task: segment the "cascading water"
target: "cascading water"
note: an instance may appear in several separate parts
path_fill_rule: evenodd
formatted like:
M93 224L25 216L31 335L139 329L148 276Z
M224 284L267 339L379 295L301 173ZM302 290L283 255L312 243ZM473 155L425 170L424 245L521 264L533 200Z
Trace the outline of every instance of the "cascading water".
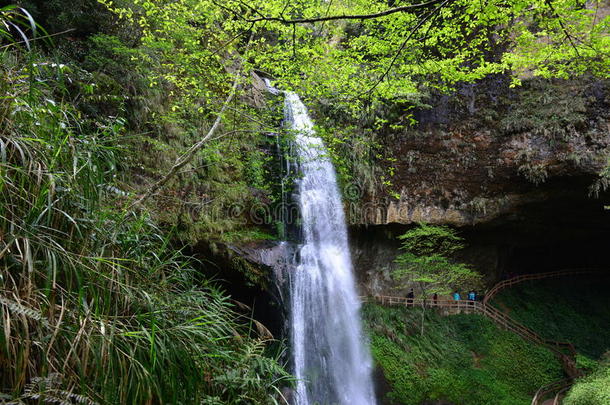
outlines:
M287 92L285 102L285 116L295 134L296 149L301 177L297 183L298 201L301 213L303 238L294 272L291 276L291 334L295 376L298 378L295 405L369 405L376 404L371 374L371 361L360 324L360 303L356 291L347 239L347 233L342 204L337 184L335 171L320 138L316 136L306 108L296 94Z

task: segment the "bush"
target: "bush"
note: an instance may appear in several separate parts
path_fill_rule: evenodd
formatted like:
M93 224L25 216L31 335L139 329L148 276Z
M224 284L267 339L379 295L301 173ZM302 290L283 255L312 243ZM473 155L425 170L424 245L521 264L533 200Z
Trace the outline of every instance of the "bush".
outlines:
M595 372L588 376L579 380L570 390L563 402L566 405L606 405L610 403L610 352L607 352L604 360L601 361L598 368Z

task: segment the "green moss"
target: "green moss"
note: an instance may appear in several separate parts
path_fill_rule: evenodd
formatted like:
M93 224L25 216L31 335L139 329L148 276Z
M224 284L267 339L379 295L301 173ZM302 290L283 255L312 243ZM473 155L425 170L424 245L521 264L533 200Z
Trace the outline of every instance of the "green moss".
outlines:
M243 243L267 240L277 240L277 236L271 234L259 229L246 229L242 230L229 232L223 234L223 241L230 242L241 242Z
M550 351L527 342L513 334L499 329L487 319L478 315L457 315L444 318L435 313L429 314L426 320L424 336L420 335L418 320L422 313L417 309L408 309L400 307L387 308L368 303L362 311L371 334L371 349L375 362L382 370L392 389L387 396L394 404L416 404L428 400L446 400L456 404L473 405L501 404L508 405L528 404L534 391L543 385L561 378L561 366Z
M231 268L235 269L244 275L246 279L246 285L251 287L256 285L261 287L263 289L267 289L267 285L269 277L261 268L252 264L242 257L238 256L234 256L231 260Z

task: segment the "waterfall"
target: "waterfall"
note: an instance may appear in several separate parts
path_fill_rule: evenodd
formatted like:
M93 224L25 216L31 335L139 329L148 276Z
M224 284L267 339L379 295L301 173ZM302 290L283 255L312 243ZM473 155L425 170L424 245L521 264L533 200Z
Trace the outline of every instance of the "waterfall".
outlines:
M371 361L360 323L360 304L353 275L343 208L337 184L335 171L321 139L317 137L306 108L296 94L286 91L285 106L285 117L295 135L296 152L299 162L300 178L297 183L297 199L301 213L302 239L296 265L290 280L291 296L291 335L294 372L298 380L294 405L369 405L376 404L371 374Z

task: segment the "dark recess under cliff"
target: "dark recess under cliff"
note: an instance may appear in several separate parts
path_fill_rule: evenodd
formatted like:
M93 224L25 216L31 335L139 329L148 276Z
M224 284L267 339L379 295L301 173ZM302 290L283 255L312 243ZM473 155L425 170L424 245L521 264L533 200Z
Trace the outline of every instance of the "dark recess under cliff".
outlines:
M205 277L215 280L217 284L228 293L235 304L235 310L249 316L263 324L275 339L282 339L285 334L285 319L288 308L282 300L280 286L273 274L274 269L260 260L258 253L267 250L274 252L279 256L277 242L266 241L259 243L253 243L239 247L206 241L202 241L193 246L187 247L185 252L201 262L200 271ZM280 262L281 258L275 261Z
M489 285L510 274L520 274L574 268L596 267L610 269L610 257L607 253L608 241L610 234L610 193L604 193L597 198L587 197L586 190L591 180L584 178L552 181L543 188L548 194L548 200L524 205L487 223L459 227L459 232L465 239L467 247L455 258L473 265L484 275ZM350 230L355 269L362 288L369 293L382 293L394 295L400 292L394 289L389 276L400 244L396 237L414 225L389 224L387 225L353 226Z

